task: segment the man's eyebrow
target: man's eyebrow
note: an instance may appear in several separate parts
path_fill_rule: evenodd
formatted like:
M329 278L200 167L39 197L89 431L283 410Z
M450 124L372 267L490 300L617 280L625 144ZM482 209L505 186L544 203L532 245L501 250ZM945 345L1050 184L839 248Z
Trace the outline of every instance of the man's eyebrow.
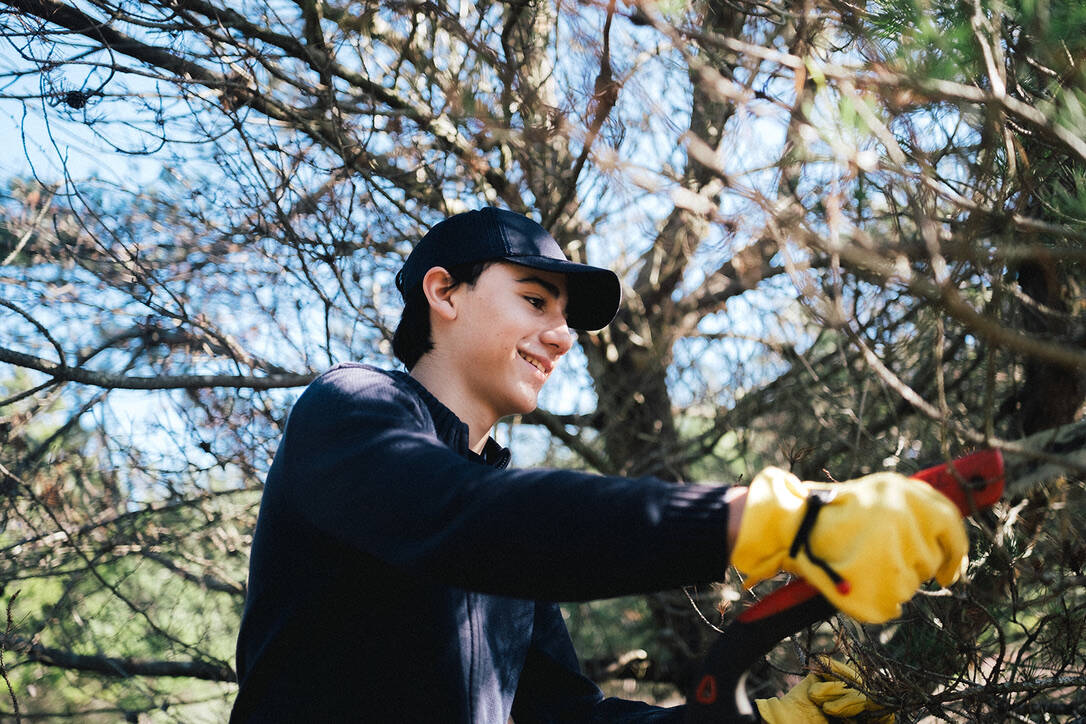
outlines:
M560 298L561 292L558 286L537 276L532 275L527 277L516 279L517 283L535 283L539 285L543 288L556 299Z
M515 280L519 283L535 283L539 285L556 300L560 299L561 291L558 286L535 275L533 275ZM562 310L563 317L568 317L568 306L564 306Z

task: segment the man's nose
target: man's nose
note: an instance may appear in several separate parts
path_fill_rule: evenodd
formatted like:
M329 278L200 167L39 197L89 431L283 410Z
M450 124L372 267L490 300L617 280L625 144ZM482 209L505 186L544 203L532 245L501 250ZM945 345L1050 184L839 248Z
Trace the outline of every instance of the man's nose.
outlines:
M564 318L563 318L541 334L541 341L548 346L554 349L556 358L566 354L571 348L575 338L574 334L568 327Z

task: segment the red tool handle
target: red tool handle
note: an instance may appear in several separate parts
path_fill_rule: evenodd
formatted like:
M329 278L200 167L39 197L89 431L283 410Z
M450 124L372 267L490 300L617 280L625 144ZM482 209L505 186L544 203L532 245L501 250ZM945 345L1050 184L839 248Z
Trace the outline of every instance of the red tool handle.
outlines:
M928 483L952 500L958 507L964 518L978 511L989 507L999 500L1004 491L1004 462L1000 450L983 450L957 459L947 464L927 468L910 476Z
M686 721L692 723L738 724L759 721L745 692L745 673L752 664L770 651L782 639L833 614L835 608L807 581L798 579L774 591L741 613L721 634L707 653L702 668L703 673L687 698ZM1001 497L1004 486L1003 458L999 450L985 450L916 473L910 476L928 483L952 500L964 517L993 504Z

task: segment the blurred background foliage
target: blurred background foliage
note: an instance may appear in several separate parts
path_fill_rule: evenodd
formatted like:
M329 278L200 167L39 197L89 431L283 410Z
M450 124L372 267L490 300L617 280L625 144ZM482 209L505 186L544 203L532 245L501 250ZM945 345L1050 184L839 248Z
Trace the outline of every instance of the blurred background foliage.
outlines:
M614 267L624 282L624 308L608 330L583 335L532 414L498 425L520 465L552 465L689 482L743 482L771 463L807 478L841 480L881 468L911 472L978 447L1000 447L1028 472L997 507L969 522L974 548L968 583L918 596L899 621L873 628L839 618L782 644L751 675L752 692L771 696L798 680L810 651L830 651L861 666L873 695L905 721L1074 721L1086 712L1084 444L1080 435L1086 392L1086 47L1086 11L1081 4L1031 0L548 2L147 0L0 0L0 110L6 142L0 187L0 576L5 617L0 718L31 721L223 721L233 698L233 649L260 489L292 401L309 379L342 359L392 366L389 341L400 303L391 279L415 240L443 216L490 203L529 214L549 229L573 258ZM676 703L701 651L751 595L723 571L720 586L564 606L587 671L612 693Z

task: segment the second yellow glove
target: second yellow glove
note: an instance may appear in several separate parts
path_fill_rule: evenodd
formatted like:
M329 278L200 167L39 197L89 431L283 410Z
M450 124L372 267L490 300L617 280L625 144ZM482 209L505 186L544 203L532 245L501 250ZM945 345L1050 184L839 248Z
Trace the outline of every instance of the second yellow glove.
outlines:
M812 668L812 672L782 697L755 701L760 717L769 724L827 724L829 716L845 719L867 713L864 721L873 724L893 724L895 718L893 714L879 714L884 708L872 702L860 689L863 685L856 670L844 663L820 657Z
M882 622L895 617L924 581L934 577L942 586L954 582L964 568L969 543L959 511L950 500L924 482L893 473L880 473L837 484L806 483L784 470L768 468L752 479L731 561L743 573L748 587L785 569L807 579L841 611L863 622Z

